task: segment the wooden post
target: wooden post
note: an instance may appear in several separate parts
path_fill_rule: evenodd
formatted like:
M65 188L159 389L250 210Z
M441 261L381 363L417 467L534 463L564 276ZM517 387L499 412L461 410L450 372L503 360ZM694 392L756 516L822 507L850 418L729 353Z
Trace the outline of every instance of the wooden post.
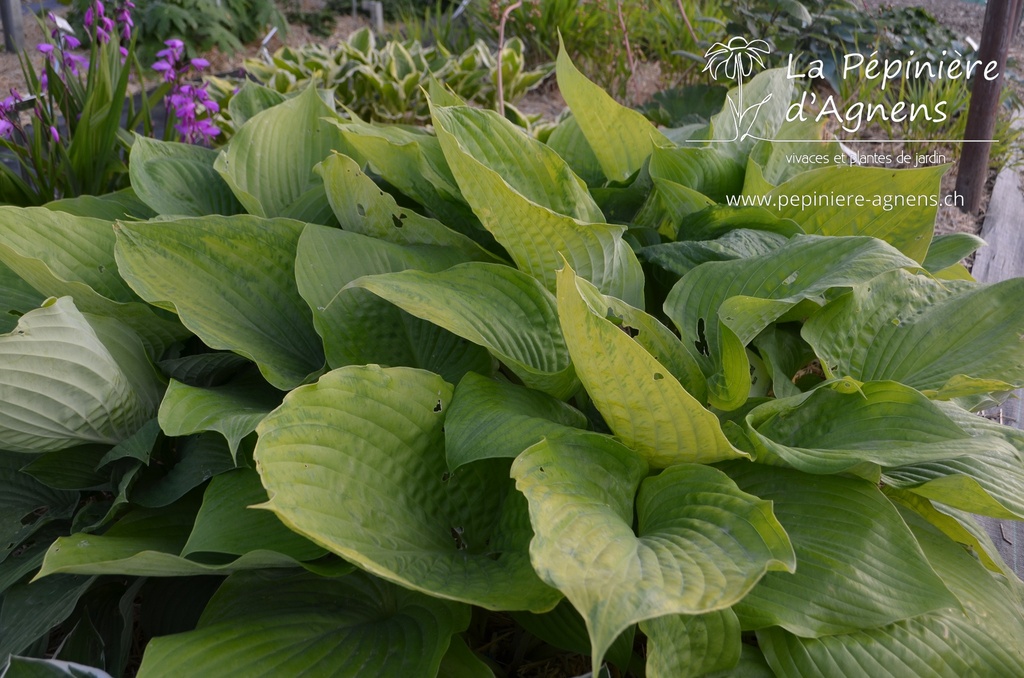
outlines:
M0 19L3 27L5 47L8 52L20 52L24 47L24 36L21 4L20 0L0 0Z
M988 0L984 20L978 56L983 68L987 63L996 62L998 77L990 81L981 75L981 69L975 72L965 132L965 140L986 140L992 138L998 113L1000 96L1002 89L1008 51L1016 31L1024 0ZM960 158L956 189L964 198L961 208L964 212L977 213L987 180L991 143L965 143Z

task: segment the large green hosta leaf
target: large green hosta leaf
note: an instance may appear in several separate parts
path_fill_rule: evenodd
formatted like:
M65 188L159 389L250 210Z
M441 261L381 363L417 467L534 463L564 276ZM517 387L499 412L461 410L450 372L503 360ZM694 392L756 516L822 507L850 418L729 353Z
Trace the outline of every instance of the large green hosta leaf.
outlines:
M640 622L640 628L648 638L648 656L645 675L649 678L697 678L716 671L724 671L734 668L739 662L742 648L740 625L735 613L730 608L699 615L670 615Z
M439 122L458 142L461 150L501 177L511 189L530 202L560 214L588 223L602 223L604 216L583 182L560 156L550 147L523 133L523 130L494 112L462 106L436 106L433 111L435 123ZM442 149L446 145L442 137Z
M799 174L770 192L771 208L779 215L796 221L807 233L834 236L866 235L884 240L917 262L924 262L932 236L937 206L940 179L948 167L944 165L911 169L897 169L840 165L820 168ZM779 201L788 201L780 207Z
M340 578L319 578L307 573L266 572L236 573L222 585L204 612L195 631L155 639L148 644L138 676L142 678L174 678L184 675L271 677L281 676L324 675L356 678L366 676L434 676L454 634L469 625L469 608L415 593L359 572Z
M11 333L0 337L0 448L24 452L48 452L86 443L116 444L128 438L154 416L163 388L137 335L124 325L110 318L81 314L70 297L63 297L24 315Z
M560 268L563 258L602 291L638 307L643 305L643 274L633 251L622 239L625 226L588 222L556 211L532 200L507 181L495 168L502 169L507 153L536 153L532 145L510 150L491 148L476 141L509 123L495 114L466 118L460 108L433 107L435 129L451 169L465 197L484 226L509 253L519 269L537 278L552 292L555 288L556 270ZM576 189L582 189L577 180L568 179ZM577 208L577 213L586 214L593 210ZM530 180L525 175L520 183Z
M296 276L299 292L312 310L315 328L323 338L328 364L333 367L361 364L401 365L424 368L438 373L453 383L470 370L486 373L491 372L491 358L487 351L438 326L410 315L394 305L364 289L347 287L351 282L363 276L390 273L410 269L437 271L465 261L465 256L452 248L422 245L401 245L329 227L309 225L300 238L296 258Z
M864 282L886 271L916 264L885 243L873 238L854 237L832 238L817 236L795 236L783 247L764 255L736 260L705 263L692 270L673 287L664 304L665 312L679 328L684 344L697 360L708 379L709 399L712 405L725 410L735 410L745 402L750 388L750 367L744 347L769 325L804 300L818 300L828 289Z
M21 316L40 306L47 297L38 292L1 261L0 264L0 334L4 334L13 330Z
M132 187L146 204L161 215L202 216L214 214L231 215L244 212L243 207L214 168L218 152L204 147L185 143L167 142L136 135L131 152L129 171Z
M854 287L852 291L828 304L808 320L801 333L815 350L827 374L849 376L862 381L890 379L912 386L930 396L943 399L1006 390L1024 384L1024 353L1020 339L1024 332L1024 279L1014 279L990 285L935 280L901 271L894 271Z
M849 392L838 384L824 385L808 393L772 401L754 408L746 417L748 436L754 445L759 461L777 459L793 467L809 473L839 473L852 470L862 463L889 468L920 462L932 462L986 453L1001 448L1005 454L1013 455L1016 451L1009 443L994 437L972 437L949 418L937 405L915 390L896 382L866 382Z
M635 174L650 155L656 144L671 145L658 129L640 113L619 104L598 86L587 79L573 64L560 40L560 47L556 65L556 74L560 91L594 153L605 175L609 180L619 182L626 181Z
M413 270L361 278L351 284L372 292L417 317L424 319L489 350L493 356L507 365L525 385L561 399L570 397L579 387L559 325L555 299L536 279L508 266L471 262L433 273Z
M242 438L254 431L258 422L280 403L282 394L268 385L258 374L244 373L229 383L214 387L201 387L191 386L172 379L161 403L158 414L161 430L169 436L182 436L205 431L216 431L222 434L228 442L232 455L236 456Z
M670 614L701 614L727 608L741 599L768 570L792 570L796 563L788 537L773 515L769 503L740 491L722 472L701 464L678 464L641 483L649 470L643 459L613 439L599 434L578 432L547 439L525 451L512 466L512 475L530 503L530 517L536 534L530 546L531 559L540 576L563 592L585 618L590 635L595 674L609 645L623 629L636 622ZM638 488L637 509L639 537L633 532L633 503Z
M546 394L509 383L492 379L471 372L466 374L456 387L445 423L445 442L448 467L453 471L465 463L482 459L500 457L513 458L545 436L569 427L585 428L587 421L585 415L569 405Z
M409 588L494 609L547 610L556 604L560 594L539 580L530 565L527 547L531 533L525 502L508 480L506 459L475 462L450 474L445 463L443 427L453 388L436 375L410 368L383 369L372 365L341 368L324 375L318 383L296 389L259 426L255 459L271 500L263 507L275 512L287 525L368 571Z
M481 248L475 241L435 220L398 206L394 198L380 189L359 167L350 157L334 153L324 160L320 168L329 201L340 226L347 231L358 233L402 245L435 245L451 247L460 251L469 259L490 260L498 259Z
M169 507L133 510L102 535L79 533L57 539L49 548L37 578L59 573L153 576L221 575L243 569L290 568L325 555L325 550L287 529L273 514L246 508L267 498L256 473L249 469L237 469L213 478L203 494L201 508L198 493L192 493ZM209 554L219 554L212 563Z
M742 490L771 501L777 518L791 538L797 561L796 573L768 573L748 595L734 607L745 630L779 626L807 638L876 627L954 605L957 601L935 574L898 512L873 483L848 477L811 475L794 470L734 461L723 468Z
M350 121L339 125L345 140L357 152L351 157L368 164L373 171L401 192L427 208L444 223L464 233L479 229L479 224L464 200L445 158L438 139L422 130L389 125L370 124L359 121Z
M232 217L217 216L141 223L118 223L116 257L123 276L142 297L154 304L177 312L182 322L210 347L231 350L254 360L269 383L284 390L295 387L324 365L323 349L295 281L295 251L304 225L296 221L239 215Z
M112 222L121 219L139 219L143 220L153 218L157 214L141 200L131 187L99 196L83 195L51 201L42 206L47 209L78 216L94 218Z
M265 217L287 217L315 223L328 223L332 216L322 181L312 169L335 150L343 151L347 148L337 126L325 119L336 115L319 95L315 87L310 86L299 96L259 113L245 123L218 156L214 166L240 202L250 214Z
M137 332L153 358L158 358L167 346L189 335L180 324L141 302L121 277L114 259L115 235L109 221L72 215L43 208L28 208L0 207L0 262L45 297L72 296L75 300L75 305L84 312L115 317Z
M654 149L651 157L649 170L652 178L658 180L666 180L699 192L716 202L725 202L727 197L740 192L743 185L743 167L730 157L713 148L674 148L660 147Z
M888 625L853 633L802 639L776 627L758 631L758 640L776 674L782 678L869 675L874 677L933 676L937 678L959 678L963 676L1020 676L1024 665L1024 648L1019 641L1024 635L1024 618L1019 597L1001 577L990 574L960 546L910 514L905 514L919 543L931 565L959 600L947 608Z
M561 326L578 376L611 429L626 445L638 452L653 466L663 467L682 462L713 462L747 455L733 447L724 436L717 417L708 410L680 384L672 371L622 329L606 318L607 307L591 285L576 276L568 264L559 272L558 303ZM595 311L594 302L600 304Z

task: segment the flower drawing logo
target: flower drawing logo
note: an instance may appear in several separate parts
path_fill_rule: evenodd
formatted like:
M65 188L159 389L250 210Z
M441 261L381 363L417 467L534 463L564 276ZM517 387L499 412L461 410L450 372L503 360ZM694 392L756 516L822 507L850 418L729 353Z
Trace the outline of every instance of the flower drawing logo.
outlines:
M703 71L709 72L712 78L717 80L720 74L729 79L737 80L737 90L736 101L727 96L736 123L736 132L733 141L747 137L761 107L773 97L770 92L760 101L745 108L743 95L744 79L752 74L755 63L761 68L765 66L762 56L767 56L771 51L769 44L761 39L748 40L739 36L729 38L728 43L716 42L705 53L706 64Z

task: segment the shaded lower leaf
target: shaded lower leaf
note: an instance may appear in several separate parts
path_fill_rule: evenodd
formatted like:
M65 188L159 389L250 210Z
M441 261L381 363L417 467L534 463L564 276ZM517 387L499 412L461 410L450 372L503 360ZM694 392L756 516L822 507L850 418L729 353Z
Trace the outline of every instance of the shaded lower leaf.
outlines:
M80 599L95 581L95 577L61 575L41 581L18 584L3 592L3 604L0 608L0 657L22 652L34 641L65 620L72 614Z
M527 549L531 533L525 502L514 489L507 475L508 461L501 459L476 462L449 473L445 459L443 428L453 389L437 375L410 368L382 368L373 365L345 367L328 373L315 384L294 390L259 426L255 460L271 500L262 507L274 511L288 526L364 569L409 588L494 609L526 609L541 611L552 608L560 596L537 577L530 565Z
M132 502L142 507L157 508L172 504L193 489L214 476L235 468L235 464L225 439L219 434L210 433L179 439L176 443L177 458L163 476L156 476L152 472L143 477L132 489Z
M587 656L592 653L589 634L585 620L567 599L563 599L553 610L542 614L519 612L511 614L516 622L529 632L545 642L563 650ZM606 656L607 661L615 665L623 672L627 670L632 659L636 629L636 625L631 625L620 634L609 647Z
M195 492L171 506L160 509L138 509L131 511L102 534L79 533L57 539L49 549L37 577L44 581L56 573L99 574L116 574L142 576L180 576L200 574L227 574L237 570L300 566L300 559L318 558L324 552L290 532L271 516L237 516L249 502L262 500L265 495L260 489L229 481L211 492L211 505L198 518L199 496ZM194 531L198 548L240 557L218 559L211 562L189 557L186 547ZM254 530L248 534L234 535L232 524L217 524L225 515L232 516L239 530Z
M727 671L736 667L740 659L741 651L740 625L735 613L730 608L700 615L672 615L647 620L640 623L640 629L648 638L648 650L646 672L647 678L696 678L718 671Z
M207 431L215 431L224 435L233 456L237 456L238 447L243 437L255 431L256 424L281 402L282 393L271 387L254 371L243 373L224 385L206 388L190 386L172 379L161 403L159 411L160 428L169 436L181 436Z
M610 437L581 432L547 439L525 451L514 463L511 473L530 504L530 516L536 535L530 545L531 559L540 576L563 592L585 619L591 639L593 667L596 672L611 642L632 623L669 614L700 614L729 607L742 598L769 569L792 570L796 563L788 537L773 515L769 504L739 490L724 474L708 466L681 463L642 483L649 469L643 459ZM639 536L633 533L633 499L639 486L637 505Z
M140 678L176 677L183 675L244 675L252 678L319 673L335 676L434 676L453 636L469 624L468 607L424 596L357 572L342 578L326 579L303 573L252 572L231 576L212 599L194 631L155 639L148 644L139 673Z
M55 489L22 470L28 463L39 457L0 451L0 487L4 488L0 495L0 564L26 540L48 523L70 519L74 513L80 497L79 492Z
M61 660L11 656L7 665L0 673L0 678L111 678L109 674L100 669Z
M808 638L870 628L898 621L956 604L956 600L935 574L908 528L892 505L871 482L847 477L811 475L788 469L734 461L722 467L742 490L771 501L778 519L792 539L797 561L796 573L768 573L748 595L734 607L745 630L759 629L774 625Z

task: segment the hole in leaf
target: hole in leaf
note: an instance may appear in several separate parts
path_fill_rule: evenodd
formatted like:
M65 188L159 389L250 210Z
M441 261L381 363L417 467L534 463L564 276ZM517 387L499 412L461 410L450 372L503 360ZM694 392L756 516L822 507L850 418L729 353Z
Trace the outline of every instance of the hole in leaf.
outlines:
M392 214L392 219L393 223L396 228L402 228L403 226L402 219L397 215Z
M664 375L660 373L656 372L655 372L652 378L656 381L662 380L664 379Z
M442 401L438 400L434 408L433 407L433 412L438 413L442 411Z
M357 212L361 217L365 217L365 215L366 215L364 206L361 204L357 203L356 206Z
M102 274L103 273L105 273L105 266L101 265L98 268L98 272Z
M640 333L636 328L631 327L627 325L622 325L621 329L626 333L629 337L634 338Z
M696 328L698 339L693 342L698 352L705 356L710 356L709 346L705 334L705 320L699 317Z
M458 550L466 550L467 544L463 537L464 531L464 527L451 527L450 532Z
M451 476L450 472L446 472L442 474L442 483L446 483L450 480Z

